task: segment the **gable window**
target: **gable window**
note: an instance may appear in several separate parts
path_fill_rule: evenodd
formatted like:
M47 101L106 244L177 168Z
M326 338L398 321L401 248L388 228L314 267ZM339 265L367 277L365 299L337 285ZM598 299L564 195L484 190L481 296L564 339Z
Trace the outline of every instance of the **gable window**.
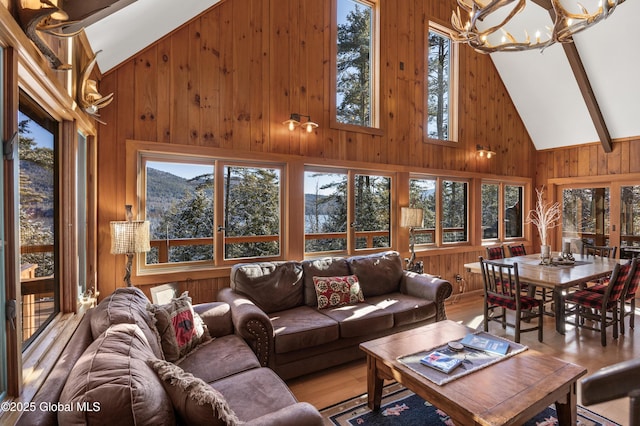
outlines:
M334 0L335 25L333 35L333 46L335 50L334 79L332 79L335 87L332 103L333 115L336 124L341 125L378 128L377 100L378 84L377 74L378 30L376 6L374 2L362 0Z
M443 141L457 141L457 103L456 99L457 87L457 45L452 42L447 29L430 21L429 26L427 50L427 119L426 128L427 138Z

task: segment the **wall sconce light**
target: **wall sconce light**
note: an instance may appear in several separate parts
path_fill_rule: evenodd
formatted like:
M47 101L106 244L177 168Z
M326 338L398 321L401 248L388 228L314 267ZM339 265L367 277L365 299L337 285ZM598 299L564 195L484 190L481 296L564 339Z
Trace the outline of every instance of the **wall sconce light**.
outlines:
M311 116L297 113L291 113L289 119L282 123L287 126L290 131L296 130L294 129L299 126L305 130L309 133L313 132L313 128L314 129L320 126L316 123L311 121L310 117ZM306 120L303 124L301 121L302 117L306 118Z
M480 157L485 157L489 159L496 155L496 151L491 150L490 145L488 148L480 145L478 144L476 147L478 153Z

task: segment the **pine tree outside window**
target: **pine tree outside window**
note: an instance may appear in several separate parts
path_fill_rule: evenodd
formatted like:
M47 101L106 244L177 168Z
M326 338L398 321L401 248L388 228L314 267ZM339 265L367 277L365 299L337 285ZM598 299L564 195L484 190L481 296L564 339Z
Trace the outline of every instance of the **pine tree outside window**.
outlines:
M332 108L336 125L356 126L366 128L378 128L378 122L378 58L378 30L377 7L374 2L362 0L334 0L334 19L333 46L335 50L335 61L333 71L335 75L333 82L335 83Z
M144 214L144 219L150 221L151 251L146 254L146 261L139 263L139 274L172 272L184 269L205 269L226 264L228 261L253 258L275 258L281 256L282 198L282 166L265 164L230 164L225 160L202 156L185 156L161 153L146 152L140 154L139 159L143 172L141 178L141 210Z
M457 141L457 135L457 45L451 40L447 29L431 22L429 26L427 45L427 113L426 138L442 141Z

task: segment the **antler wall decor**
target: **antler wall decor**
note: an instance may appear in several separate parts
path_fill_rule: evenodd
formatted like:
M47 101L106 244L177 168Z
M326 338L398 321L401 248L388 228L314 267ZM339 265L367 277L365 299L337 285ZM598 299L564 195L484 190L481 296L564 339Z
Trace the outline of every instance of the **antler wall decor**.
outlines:
M89 78L97 61L97 56L100 52L99 50L82 71L78 84L77 98L79 104L84 111L102 124L107 124L102 121L99 118L98 110L110 104L113 100L113 92L106 96L102 96L98 91L96 81Z
M456 11L452 12L451 22L455 31L450 35L454 41L466 43L481 53L490 53L498 51L518 51L534 49L543 49L557 42L563 43L572 42L573 35L605 19L612 14L616 7L626 0L602 0L596 11L591 13L579 3L576 3L582 13L571 13L561 4L561 0L550 0L554 15L554 23L553 28L547 27L547 38L542 40L540 31L535 32L535 40L532 40L525 29L525 41L519 41L511 34L503 28L507 24L526 7L527 0L457 0L458 6ZM505 18L497 24L481 30L477 25L493 13L516 2L517 2ZM498 37L494 35L498 31L502 32L501 42L496 43L490 39ZM461 9L467 14L468 18L464 18Z
M71 69L71 65L63 63L53 51L40 36L37 32L45 32L58 37L74 37L78 32L68 34L58 33L54 30L68 24L71 22L58 22L68 20L68 15L58 6L49 0L15 0L14 4L17 11L18 20L25 34L33 41L36 46L49 61L52 67L57 70L67 70Z

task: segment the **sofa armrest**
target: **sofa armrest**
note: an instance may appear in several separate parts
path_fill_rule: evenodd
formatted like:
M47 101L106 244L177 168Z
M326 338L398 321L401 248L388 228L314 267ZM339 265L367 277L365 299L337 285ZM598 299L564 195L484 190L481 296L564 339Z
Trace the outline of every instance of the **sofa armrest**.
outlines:
M218 294L218 299L229 304L231 311L233 324L236 334L243 338L249 345L256 355L262 366L268 367L271 353L274 349L274 335L273 326L267 314L263 311L249 299L241 293L236 292L230 288L222 288Z
M288 406L274 412L263 415L246 423L248 425L271 426L296 426L300 425L311 426L315 425L320 426L324 425L324 421L318 410L310 404L305 402L299 402L295 404Z
M193 306L194 311L201 317L208 330L211 337L219 337L231 334L233 334L233 324L230 306L226 303L222 302L211 302L207 303L199 304Z
M452 293L453 289L451 283L436 276L427 274L418 274L408 271L404 271L401 284L401 291L409 295L435 301L437 312L436 321L446 320L446 315L444 302Z

